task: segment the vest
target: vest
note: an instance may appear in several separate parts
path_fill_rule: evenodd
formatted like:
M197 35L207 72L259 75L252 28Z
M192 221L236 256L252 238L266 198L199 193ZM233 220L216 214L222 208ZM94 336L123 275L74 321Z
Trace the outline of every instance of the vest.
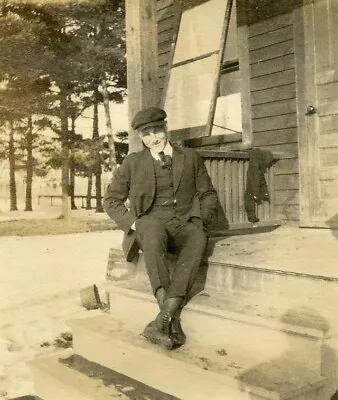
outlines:
M175 207L173 187L173 178L172 169L162 168L159 161L155 160L154 159L155 178L156 185L155 194L155 198L151 209L149 213L151 215L162 220L167 220L175 216Z

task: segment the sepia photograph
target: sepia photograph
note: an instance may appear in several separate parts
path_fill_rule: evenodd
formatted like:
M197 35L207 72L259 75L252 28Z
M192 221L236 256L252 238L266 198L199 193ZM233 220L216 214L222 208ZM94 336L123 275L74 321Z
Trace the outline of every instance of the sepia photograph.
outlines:
M338 0L0 0L0 400L338 400L338 70Z

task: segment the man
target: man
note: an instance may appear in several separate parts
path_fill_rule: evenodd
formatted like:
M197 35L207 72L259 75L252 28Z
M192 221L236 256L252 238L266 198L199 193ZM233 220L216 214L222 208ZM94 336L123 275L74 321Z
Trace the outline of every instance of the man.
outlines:
M169 349L183 345L186 338L180 323L180 315L183 308L192 296L192 287L195 282L207 243L206 228L215 215L218 205L218 199L201 157L192 149L174 146L167 140L166 112L159 108L151 107L137 113L132 123L132 127L139 132L144 146L144 150L129 155L120 166L107 189L104 200L104 208L109 215L125 233L126 239L135 237L137 245L143 250L146 268L154 295L157 300L160 310L155 320L148 324L143 333L146 338ZM174 272L170 271L166 255L170 248L174 248L178 256ZM130 209L124 205L128 197Z

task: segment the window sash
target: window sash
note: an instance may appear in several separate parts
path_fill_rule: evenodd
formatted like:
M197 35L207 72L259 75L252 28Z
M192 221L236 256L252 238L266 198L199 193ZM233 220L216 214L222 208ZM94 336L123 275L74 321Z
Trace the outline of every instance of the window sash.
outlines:
M223 56L223 46L225 25L228 21L229 4L231 5L233 0L208 0L197 6L184 9L182 14L179 31L174 53L173 62L170 72L164 105L168 118L168 130L173 133L181 131L185 131L182 141L188 137L204 136L209 134L208 127L215 106L220 69Z

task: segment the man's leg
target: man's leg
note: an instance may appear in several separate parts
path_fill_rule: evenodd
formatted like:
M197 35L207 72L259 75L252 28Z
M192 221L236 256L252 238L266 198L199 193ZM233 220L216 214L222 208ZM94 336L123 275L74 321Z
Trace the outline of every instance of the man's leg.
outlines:
M149 277L154 296L156 297L159 303L163 302L166 289L169 287L170 282L170 278L167 257L166 258L167 253L168 235L164 224L160 221L150 216L144 216L136 221L136 238L143 252L147 273Z
M169 230L174 240L176 249L179 254L174 272L171 281L171 283L167 291L162 310L162 318L164 329L169 329L174 346L179 346L185 343L186 337L181 326L180 320L180 316L183 308L191 298L191 290L196 280L207 243L207 237L204 231L192 223L188 223L184 225L180 224L173 224Z
M149 277L153 292L157 300L160 310L162 309L166 294L166 290L169 286L170 280L169 270L166 257L167 253L168 235L164 224L160 221L149 216L145 216L136 221L136 238L143 252L147 273ZM173 344L169 334L163 331L156 321L152 321L144 329L143 334L147 339L168 349L172 349Z
M175 297L182 297L186 298L189 294L196 280L207 243L207 237L204 231L192 223L188 222L175 232L173 232L173 238L176 246L176 250L179 254L174 272L172 277L171 282L166 294L166 298Z

